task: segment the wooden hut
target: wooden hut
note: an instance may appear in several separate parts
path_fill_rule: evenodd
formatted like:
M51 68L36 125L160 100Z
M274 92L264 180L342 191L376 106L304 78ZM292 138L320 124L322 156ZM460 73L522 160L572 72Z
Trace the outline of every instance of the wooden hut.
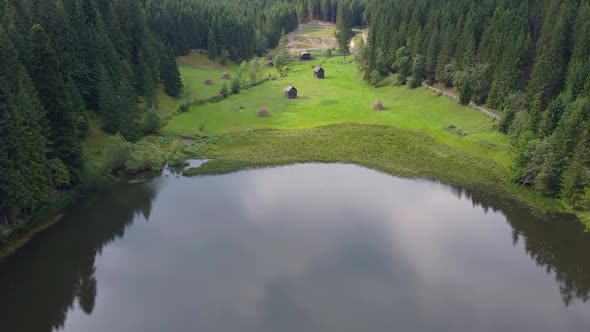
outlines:
M312 59L311 55L308 51L304 51L300 53L300 60L304 60L305 61L310 60Z
M296 88L292 86L289 86L285 88L285 97L289 99L293 99L297 98L297 90Z
M267 67L273 67L274 65L274 64L273 60L268 60L266 64Z
M324 76L325 72L323 68L318 66L314 68L314 77L318 79L324 79Z

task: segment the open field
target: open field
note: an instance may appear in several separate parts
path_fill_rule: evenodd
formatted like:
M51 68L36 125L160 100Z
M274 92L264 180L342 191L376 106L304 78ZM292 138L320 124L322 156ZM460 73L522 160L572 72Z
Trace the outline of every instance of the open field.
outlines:
M306 50L325 50L333 48L337 48L337 42L335 36L336 29L334 24L322 22L315 21L304 24L301 24L297 30L288 34L288 38L289 42L287 48L292 53L297 53Z
M160 111L165 115L176 110L186 99L193 100L206 99L218 94L224 82L229 85L232 81L222 79L222 74L227 70L233 77L239 70L239 65L232 62L228 61L227 65L222 65L217 61L209 59L206 55L196 52L192 52L191 54L177 58L178 67L181 74L185 90L182 96L177 99L171 98L165 94L163 88L157 89L156 100ZM207 79L213 79L214 85L206 85L202 83Z
M179 135L206 134L223 134L261 129L301 129L345 123L350 124L379 125L418 131L436 139L442 143L490 158L504 167L509 167L508 138L493 129L491 120L470 109L423 89L412 90L405 87L393 87L385 80L378 89L364 83L354 63L343 64L343 57L334 57L327 59L316 56L315 60L294 64L287 77L280 78L250 89L220 102L194 108L189 112L175 116L164 130ZM299 98L294 100L284 99L283 88L288 85L293 85L299 89ZM312 67L325 60L323 66L326 71L326 79L318 80L313 77ZM370 107L377 98L384 103L385 109L380 112L372 111ZM256 111L265 106L272 115L267 118L256 117ZM446 129L452 125L467 134L462 137L455 132Z

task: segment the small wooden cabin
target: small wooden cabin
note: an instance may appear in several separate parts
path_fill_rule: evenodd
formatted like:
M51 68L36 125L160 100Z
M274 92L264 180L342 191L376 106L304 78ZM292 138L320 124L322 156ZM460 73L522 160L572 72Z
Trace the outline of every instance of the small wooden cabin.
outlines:
M300 60L304 60L305 61L310 60L312 59L311 55L308 51L304 51L300 53Z
M296 88L292 86L289 86L285 88L285 97L289 99L293 99L297 98L297 90Z
M273 67L274 65L274 64L273 60L268 60L266 64L267 67Z
M314 77L318 79L324 79L325 72L323 68L318 66L314 68Z

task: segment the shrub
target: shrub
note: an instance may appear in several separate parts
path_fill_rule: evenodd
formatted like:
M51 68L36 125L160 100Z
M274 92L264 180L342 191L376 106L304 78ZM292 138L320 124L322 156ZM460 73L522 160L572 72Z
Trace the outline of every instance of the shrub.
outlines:
M232 93L236 94L240 93L241 86L241 82L240 78L236 76L233 80L231 86Z
M221 52L219 59L220 64L225 65L227 62L229 58L229 52L225 49L224 48Z
M189 109L189 108L188 104L183 104L179 107L178 112L183 113L188 111Z
M67 168L59 158L53 158L48 160L51 184L57 188L67 187L70 183L70 178L69 173Z
M371 85L376 86L379 82L381 78L381 74L376 69L372 71L370 75L369 82Z
M152 107L148 109L144 118L143 125L143 132L146 134L153 134L158 133L162 125L162 119L157 109L156 109Z
M116 135L110 138L108 143L105 149L105 153L103 165L105 170L109 172L113 172L121 170L125 168L125 165L129 159L131 155L131 144L124 139L118 132Z
M133 148L129 158L128 159L125 164L125 172L128 174L137 174L141 172L150 171L159 171L164 163L164 159L161 154L158 148L147 144L136 144Z
M220 95L224 97L224 98L228 96L229 95L229 91L227 83L224 83L222 86L221 90L220 88Z

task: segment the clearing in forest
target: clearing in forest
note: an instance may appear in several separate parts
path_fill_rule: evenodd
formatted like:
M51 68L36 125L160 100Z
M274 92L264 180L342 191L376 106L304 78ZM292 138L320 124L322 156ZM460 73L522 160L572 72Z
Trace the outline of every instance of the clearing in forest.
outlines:
M289 44L286 46L290 53L296 53L307 50L324 50L337 48L337 41L335 37L336 27L335 29L335 24L319 21L311 21L311 22L300 24L297 30L287 34Z

